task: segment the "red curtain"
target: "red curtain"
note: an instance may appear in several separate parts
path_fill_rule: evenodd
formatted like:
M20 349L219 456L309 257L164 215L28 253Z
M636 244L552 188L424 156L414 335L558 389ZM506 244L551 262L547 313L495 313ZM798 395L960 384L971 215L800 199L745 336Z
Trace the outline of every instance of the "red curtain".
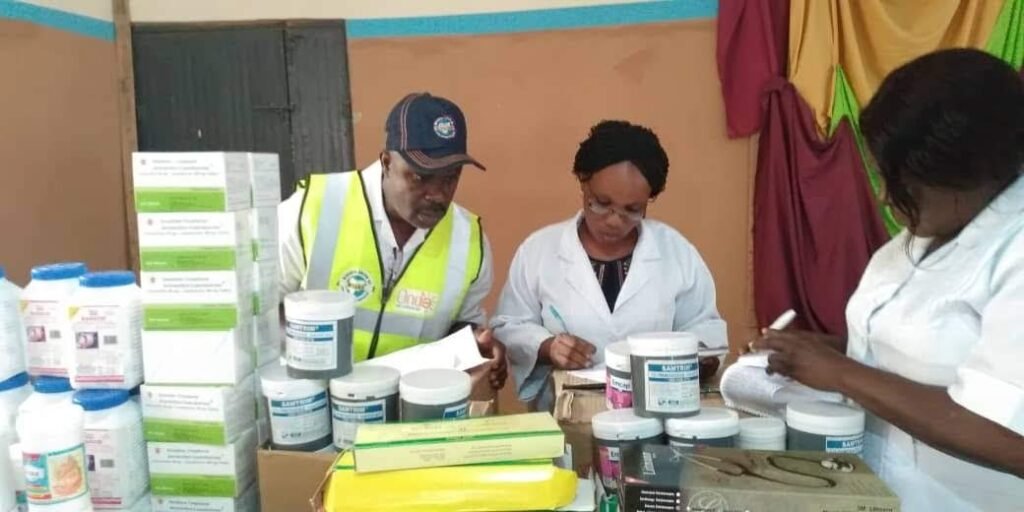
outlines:
M799 327L841 335L846 333L845 308L873 252L889 239L879 217L875 201L867 181L851 126L844 120L830 140L821 140L811 109L786 79L778 77L767 84L764 94L766 115L759 146L754 204L754 288L757 319L765 327L784 310L792 308L799 314Z

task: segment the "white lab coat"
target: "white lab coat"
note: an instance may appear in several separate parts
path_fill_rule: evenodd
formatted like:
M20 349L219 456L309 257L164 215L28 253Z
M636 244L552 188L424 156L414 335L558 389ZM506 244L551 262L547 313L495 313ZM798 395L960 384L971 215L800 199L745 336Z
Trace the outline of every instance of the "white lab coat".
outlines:
M542 229L529 236L517 250L495 315L491 322L495 335L507 345L510 363L520 399L529 402L541 395L540 408L545 408L550 398L545 390L550 367L537 364L538 349L544 340L558 333L568 332L597 346L594 362L603 362L604 347L635 333L662 331L692 331L708 347L724 347L727 343L726 324L717 311L715 288L711 274L696 249L672 227L653 220L643 220L627 277L611 312L578 235L578 226L581 218L578 213L574 218ZM557 310L565 325L555 317L550 308Z
M924 384L944 387L956 403L1019 434L1024 434L1024 271L1024 177L1012 185L954 239L918 263L929 241L917 239L907 252L909 234L903 233L876 252L847 308L849 356L864 363ZM901 498L903 512L946 511L997 511L1024 510L1024 480L944 454L877 417L869 417L864 458Z

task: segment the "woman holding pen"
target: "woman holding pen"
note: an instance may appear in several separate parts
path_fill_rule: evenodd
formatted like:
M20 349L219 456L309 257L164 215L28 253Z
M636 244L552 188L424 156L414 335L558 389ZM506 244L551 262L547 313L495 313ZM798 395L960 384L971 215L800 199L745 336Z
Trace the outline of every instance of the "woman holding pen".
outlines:
M1024 511L1024 235L1024 81L1003 61L977 50L939 51L908 63L887 77L860 117L865 139L883 177L889 204L903 216L907 229L875 254L847 307L848 339L837 339L801 332L771 330L750 345L756 350L770 350L769 370L822 390L841 392L869 412L864 458L901 498L903 511Z
M656 135L649 129L622 121L604 121L593 127L576 154L573 171L580 184L582 209L575 217L532 233L517 250L492 323L496 336L506 343L519 397L541 409L549 408L552 396L546 386L551 369L581 369L603 361L605 347L634 333L658 331L687 331L695 333L707 347L726 347L726 325L717 311L714 280L696 249L672 227L646 218L647 207L665 187L669 161Z

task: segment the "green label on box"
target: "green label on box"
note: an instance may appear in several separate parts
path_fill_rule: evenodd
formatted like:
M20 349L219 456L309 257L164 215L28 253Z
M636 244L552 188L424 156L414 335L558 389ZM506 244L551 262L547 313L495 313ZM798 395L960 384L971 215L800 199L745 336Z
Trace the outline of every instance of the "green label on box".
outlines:
M236 327L241 313L235 305L213 304L190 304L186 305L147 305L143 306L144 320L144 329L156 331L223 331L232 329Z
M253 261L258 261L260 256L260 244L258 240L254 240L252 243L252 247Z
M226 210L227 200L224 188L144 188L135 190L136 211L140 213L199 212L222 212Z
M153 495L160 496L224 497L233 498L237 493L238 483L235 478L228 476L196 475L153 474L150 477L150 484Z
M215 445L227 445L227 438L224 424L222 423L167 419L156 419L148 418L143 420L144 432L144 437L147 442L165 442L188 443Z
M140 250L140 262L142 271L228 271L235 270L238 262L238 249L234 247L177 247L173 248L144 248Z

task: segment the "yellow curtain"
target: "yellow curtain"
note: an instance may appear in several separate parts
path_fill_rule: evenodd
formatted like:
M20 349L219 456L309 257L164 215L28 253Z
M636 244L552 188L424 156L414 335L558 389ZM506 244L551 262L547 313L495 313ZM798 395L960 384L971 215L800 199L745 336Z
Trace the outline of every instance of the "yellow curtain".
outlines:
M841 66L860 106L865 105L887 73L909 60L940 48L963 47L984 48L1004 2L1000 0L791 0L788 77L813 110L820 130L825 133L830 123L836 67Z

